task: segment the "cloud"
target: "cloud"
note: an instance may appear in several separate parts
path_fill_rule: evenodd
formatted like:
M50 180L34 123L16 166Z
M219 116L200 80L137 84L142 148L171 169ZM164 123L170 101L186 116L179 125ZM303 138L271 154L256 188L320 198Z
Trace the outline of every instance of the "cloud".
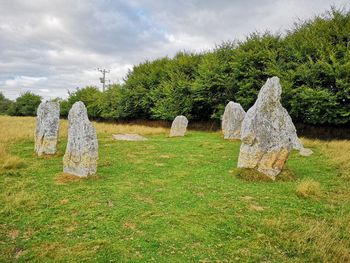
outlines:
M76 88L88 85L100 85L99 80L100 74L95 68L104 68L112 70L106 77L113 82L121 82L131 67L145 60L165 56L172 56L179 50L201 51L209 49L225 40L242 39L253 31L283 31L291 27L297 18L303 19L310 18L327 10L332 5L349 8L347 0L316 1L298 0L267 0L263 1L223 0L212 1L206 0L185 0L173 1L139 0L121 1L103 0L99 1L89 0L76 1L66 0L33 0L29 1L13 0L11 1L0 1L0 92L13 99L26 90L30 90L48 99L56 97L66 97L68 90L72 91Z
M44 77L37 77L21 76L17 76L13 79L9 79L5 81L5 85L9 87L15 87L19 86L26 87L30 87L39 83L46 80L48 78Z

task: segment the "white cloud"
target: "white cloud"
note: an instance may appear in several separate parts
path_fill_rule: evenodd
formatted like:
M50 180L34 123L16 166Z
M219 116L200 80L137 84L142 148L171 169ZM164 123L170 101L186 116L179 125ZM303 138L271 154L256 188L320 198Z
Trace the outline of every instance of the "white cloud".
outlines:
M34 85L36 85L48 79L45 77L39 77L21 76L17 76L13 79L9 79L5 81L4 85L10 88L17 87L31 87Z
M33 0L29 1L14 0L10 1L0 1L0 90L4 95L13 99L27 89L47 98L66 97L67 91L88 85L100 85L98 67L112 70L106 77L113 82L121 82L132 66L145 60L165 56L171 56L181 50L201 51L211 48L225 40L242 39L253 31L282 31L291 27L297 18L305 19L326 11L332 5L349 8L348 0L266 0L262 1L224 0L211 1L207 0L193 0L165 1L147 0L113 1L107 0L96 1L92 0L73 1L67 0Z

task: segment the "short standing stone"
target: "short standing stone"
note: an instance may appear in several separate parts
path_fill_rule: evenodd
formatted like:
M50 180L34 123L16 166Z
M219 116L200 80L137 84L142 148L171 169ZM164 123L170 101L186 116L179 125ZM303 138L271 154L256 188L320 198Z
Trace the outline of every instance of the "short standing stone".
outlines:
M97 170L98 148L98 143L95 129L89 120L85 106L81 101L74 103L69 112L68 118L69 122L68 135L68 141L65 154L63 160L63 172L82 177L95 174Z
M172 123L172 124L170 132L170 137L184 136L186 132L187 128L188 122L187 118L185 116L179 115L181 116L177 116Z
M232 101L231 101L226 105L222 120L222 128L224 135L224 139L240 139L241 135L241 125L246 113L245 112L241 105Z
M45 155L51 155L56 153L57 149L57 145L59 129L59 121L60 111L59 102L50 101L48 102L41 102L37 110L36 126L35 137L35 145L34 150L38 156Z
M286 109L280 104L282 89L280 85L278 77L269 78L261 89L255 103L248 111L242 123L241 138L242 142L238 162L238 167L245 168L253 168L265 174L273 179L281 172L288 158L289 154L293 148L297 137L295 127Z

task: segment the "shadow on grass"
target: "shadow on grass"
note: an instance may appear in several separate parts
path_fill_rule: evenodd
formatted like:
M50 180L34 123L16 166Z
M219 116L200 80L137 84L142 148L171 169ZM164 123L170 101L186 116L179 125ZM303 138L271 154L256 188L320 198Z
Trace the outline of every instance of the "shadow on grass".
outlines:
M256 169L239 168L235 168L231 170L231 173L238 178L248 182L275 182L271 178L262 173L255 170ZM275 181L279 181L286 182L295 181L296 177L295 173L289 169L285 169L277 176Z
M54 154L44 154L40 156L39 156L34 152L33 152L32 156L40 159L49 159L59 157L61 157L65 154L61 151L58 151Z

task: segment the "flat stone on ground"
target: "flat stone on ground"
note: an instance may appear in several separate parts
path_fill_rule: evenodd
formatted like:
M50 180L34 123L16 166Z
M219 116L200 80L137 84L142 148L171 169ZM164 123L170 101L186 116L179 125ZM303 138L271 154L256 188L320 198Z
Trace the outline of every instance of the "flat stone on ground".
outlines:
M114 134L112 135L113 139L117 140L128 141L144 141L148 140L148 139L138 134Z
M312 155L313 153L314 152L310 149L308 148L304 148L304 147L300 149L299 152L300 155L303 156L307 157Z

